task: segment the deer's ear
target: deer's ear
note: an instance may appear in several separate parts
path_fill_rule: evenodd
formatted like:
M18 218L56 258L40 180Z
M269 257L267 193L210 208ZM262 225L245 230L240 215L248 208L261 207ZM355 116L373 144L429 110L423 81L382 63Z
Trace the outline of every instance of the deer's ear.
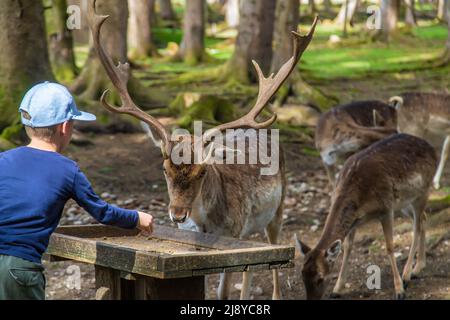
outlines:
M384 126L386 122L384 118L378 111L374 109L373 112L373 126L376 127Z
M340 254L342 250L342 241L340 240L335 240L337 241L333 242L327 250L325 255L326 259L330 262L334 262L338 257Z
M296 256L299 256L303 258L305 257L307 253L311 251L311 248L300 240L298 238L297 233L294 234L294 239L296 250Z

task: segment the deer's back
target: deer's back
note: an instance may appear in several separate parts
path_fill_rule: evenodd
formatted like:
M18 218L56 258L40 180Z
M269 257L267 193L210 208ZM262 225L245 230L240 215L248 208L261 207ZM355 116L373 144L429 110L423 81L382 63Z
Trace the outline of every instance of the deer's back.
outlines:
M420 138L405 134L397 134L378 142L349 158L345 164L339 178L336 190L336 194L352 193L358 201L370 201L384 203L387 207L419 197L428 191L437 166L437 159L435 151L432 146Z
M428 133L437 135L450 134L450 94L433 93L409 92L402 95L403 103L397 110L398 116L398 128L400 132L406 133L426 138Z

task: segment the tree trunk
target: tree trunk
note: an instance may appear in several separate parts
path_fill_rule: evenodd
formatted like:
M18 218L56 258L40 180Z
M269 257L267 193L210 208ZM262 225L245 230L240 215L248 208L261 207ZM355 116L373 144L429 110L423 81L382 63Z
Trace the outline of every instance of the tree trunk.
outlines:
M47 32L49 35L49 53L52 69L57 79L61 81L70 81L76 76L77 70L75 62L75 57L73 49L73 40L72 31L67 28L66 23L68 18L67 9L67 0L52 0L51 3L52 7L47 16Z
M450 62L450 5L447 9L447 17L448 31L448 35L446 43L446 48L444 54L444 64L449 64Z
M381 0L381 34L382 40L388 42L393 34L397 27L398 18L399 0Z
M339 25L344 26L345 23L350 24L351 24L355 13L359 3L359 0L345 0L342 5L338 14L338 15L335 20L335 23ZM346 14L347 12L347 16L346 18Z
M204 41L205 35L205 12L206 4L204 0L190 0L186 2L186 10L184 20L184 32L183 39L180 46L180 49L177 55L180 58L187 64L194 65L205 60L206 57Z
M170 21L176 20L176 15L173 9L172 3L171 0L159 0L160 10L160 15L163 20L167 20Z
M291 31L297 31L299 22L300 4L300 0L278 0L276 10L273 57L271 67L271 73L277 73L282 65L292 57L293 47L292 36ZM280 99L281 104L290 92L295 95L297 100L305 104L312 104L324 110L332 106L335 102L325 96L320 92L312 87L303 80L301 76L298 68L296 68L291 75L285 86L286 90L279 91L288 93Z
M238 27L239 23L239 0L228 0L226 4L226 13L225 18L228 26L232 28L234 28Z
M326 12L329 13L332 11L332 5L331 0L324 0L323 3L324 3L324 7Z
M317 10L316 9L315 0L308 0L308 13L311 15L315 15Z
M18 108L21 100L26 91L33 85L46 80L50 81L54 79L49 60L45 27L44 14L43 6L41 1L29 0L2 0L0 4L0 76L0 131L6 127L14 123L18 118Z
M443 20L445 19L445 8L447 4L447 0L438 0L437 18L442 21Z
M152 39L151 18L154 13L154 0L128 0L128 4L130 12L128 33L131 50L130 58L135 59L141 59L149 56L156 55L157 52Z
M240 21L234 54L227 64L224 76L240 83L248 83L257 81L257 76L251 60L257 61L261 67L262 71L266 73L270 70L272 58L272 43L274 27L276 1L270 0L245 0L240 2Z
M417 25L416 21L415 10L415 0L405 0L405 7L406 5L405 14L405 23L409 26L415 26Z
M300 17L300 0L278 0L277 3L275 24L273 56L271 66L271 72L276 72L287 60L291 58L293 47L291 32L293 31L297 31Z

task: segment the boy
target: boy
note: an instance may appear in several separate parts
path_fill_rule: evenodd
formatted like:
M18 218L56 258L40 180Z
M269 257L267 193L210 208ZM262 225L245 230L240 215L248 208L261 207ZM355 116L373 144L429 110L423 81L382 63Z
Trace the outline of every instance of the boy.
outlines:
M58 225L64 206L69 199L73 199L100 223L126 228L138 228L146 232L153 232L153 217L145 213L118 208L110 205L99 198L94 192L89 182L75 162L59 154L67 147L71 139L74 121L96 121L95 115L78 111L72 96L66 88L58 84L46 82L33 87L25 96L20 107L22 122L32 142L27 146L14 149L0 154L0 300L27 299L45 300L45 280L40 258L47 248L50 236Z

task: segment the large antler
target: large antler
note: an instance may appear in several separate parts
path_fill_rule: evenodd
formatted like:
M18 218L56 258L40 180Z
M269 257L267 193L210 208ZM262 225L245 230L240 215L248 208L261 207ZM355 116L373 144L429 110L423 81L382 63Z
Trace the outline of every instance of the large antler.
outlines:
M93 36L94 46L105 69L107 74L118 92L122 103L122 107L115 107L109 104L106 100L109 90L105 91L101 98L102 105L108 110L113 113L126 114L130 115L146 123L155 130L162 142L161 145L162 152L165 159L169 158L171 151L171 145L169 137L169 133L163 125L156 119L142 110L135 104L130 96L127 87L130 75L130 68L128 63L119 63L116 67L100 41L101 28L109 16L99 15L96 12L96 0L92 0L88 13L89 26Z
M250 112L241 118L231 122L220 125L211 129L206 132L204 138L206 139L215 132L222 131L227 129L244 128L248 127L256 129L261 129L266 128L273 124L277 118L276 113L269 119L263 122L257 122L256 119L270 100L284 83L295 68L303 53L306 49L311 41L318 21L317 15L309 32L306 36L301 36L299 33L292 31L293 41L293 55L280 69L276 75L272 74L266 79L258 63L253 60L253 63L257 72L259 80L259 92L257 100Z

